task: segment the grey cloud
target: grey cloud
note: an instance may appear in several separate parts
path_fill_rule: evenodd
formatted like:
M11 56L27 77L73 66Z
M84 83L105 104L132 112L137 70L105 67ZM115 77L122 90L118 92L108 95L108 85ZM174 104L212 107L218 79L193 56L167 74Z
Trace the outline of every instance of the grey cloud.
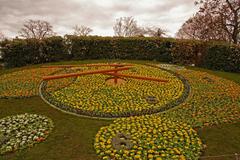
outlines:
M94 34L113 35L112 27L116 19L120 16L134 16L140 24L149 25L147 24L156 25L163 24L171 32L172 36L177 29L175 26L179 26L189 17L195 12L194 4L194 0L144 0L89 0L38 0L40 1L32 0L0 0L0 31L5 32L7 35L12 36L16 35L24 22L29 19L40 19L49 21L53 26L56 31L60 34L72 33L72 27L76 24L81 24L89 26L95 29ZM179 8L179 11L175 10Z

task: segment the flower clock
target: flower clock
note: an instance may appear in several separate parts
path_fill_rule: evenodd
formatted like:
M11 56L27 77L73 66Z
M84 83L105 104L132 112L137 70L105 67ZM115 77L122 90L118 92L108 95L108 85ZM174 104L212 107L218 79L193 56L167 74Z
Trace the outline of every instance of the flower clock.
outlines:
M59 79L50 79L53 78L65 77L69 75L48 76L42 88L42 97L49 103L62 110L75 113L81 115L92 117L114 118L143 115L157 113L167 110L183 102L188 94L188 89L184 81L176 75L165 70L144 65L133 65L129 69L121 71L121 74L109 72L102 74L94 74L78 76L74 82L67 87L52 91L48 91L49 84ZM89 72L69 74L71 76L75 76L79 74L92 73L109 70L112 69L108 66L96 66L90 69L83 68ZM94 70L90 72L87 70ZM118 69L124 69L127 67ZM117 79L113 78L117 76ZM72 70L74 70L73 66Z
M156 65L150 64L146 65L134 64L108 64L103 64L70 65L54 66L46 66L41 68L29 69L2 75L0 79L0 98L19 97L28 97L40 94L45 101L53 106L66 112L73 113L78 115L99 118L116 119L113 123L100 129L95 138L94 145L96 152L100 159L109 160L164 160L181 159L194 160L199 158L203 146L196 132L193 128L196 128L224 123L232 123L240 121L240 86L233 82L204 72L196 71L174 65L164 64ZM0 154L2 154L29 147L46 139L53 127L52 121L46 117L33 114L24 114L0 119Z

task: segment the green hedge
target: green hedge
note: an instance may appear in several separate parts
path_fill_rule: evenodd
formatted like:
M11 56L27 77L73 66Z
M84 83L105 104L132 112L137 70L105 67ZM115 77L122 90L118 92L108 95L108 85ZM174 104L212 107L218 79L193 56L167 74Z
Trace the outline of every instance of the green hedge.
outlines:
M72 58L76 60L83 59L132 59L151 60L155 60L167 62L171 61L171 54L169 42L163 39L143 38L128 38L96 37L84 37L68 36L68 38L72 43Z
M35 39L25 39L27 40L19 39L14 39L11 41L7 40L3 42L1 42L1 51L3 55L3 59L6 67L18 67L33 64L37 64L42 63L59 61L67 59L69 55L67 54L65 45L64 40L62 37L50 37L52 38L45 39L40 41Z
M5 43L3 43L4 45L2 49L3 57L4 61L8 67L17 67L24 66L28 64L35 64L39 63L40 59L38 52L39 48L39 43L35 40L28 41L22 40L14 40L12 41L8 41Z
M17 67L26 65L67 60L103 59L119 59L142 60L152 60L164 62L182 64L186 65L193 64L211 69L221 70L235 72L240 72L240 47L220 42L209 42L186 40L181 40L162 38L154 38L138 37L132 38L110 37L96 37L98 36L80 37L70 35L63 37L51 37L40 41L32 39L25 40L21 39L15 39L11 41L6 41L1 43L4 61L7 67Z
M222 70L227 71L240 72L240 46L234 46L226 44L222 44L212 43L213 44L209 44L207 48L207 53L202 64L203 67L216 70Z

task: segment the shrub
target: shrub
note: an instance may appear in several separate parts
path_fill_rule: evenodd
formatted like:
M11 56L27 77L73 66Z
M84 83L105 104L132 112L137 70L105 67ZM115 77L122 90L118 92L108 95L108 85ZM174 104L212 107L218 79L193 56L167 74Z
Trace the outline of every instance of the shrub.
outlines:
M206 54L205 43L200 41L186 40L177 40L174 44L171 51L172 55L173 63L181 64L185 65L192 64L200 65L202 62L202 56Z
M211 43L213 44L209 44L207 48L207 53L204 59L203 66L207 68L218 70L230 71L233 72L240 72L240 47L228 44L227 44Z
M67 51L67 47L63 38L59 36L57 37L52 37L44 39L41 43L42 51L43 62L52 62L66 60L70 58L70 56L68 52Z
M32 39L25 40L21 39L15 39L11 41L6 41L0 44L2 49L4 61L8 67L17 67L32 64L68 60L100 59L119 59L142 60L152 60L170 63L174 63L186 65L193 64L211 69L223 70L225 71L240 72L240 47L233 45L220 42L208 42L188 40L179 40L163 38L135 37L128 38L118 37L101 37L95 36L81 37L68 35L63 38L61 37L52 37L44 39L40 41Z
M62 37L52 37L40 41L35 39L15 39L11 41L6 41L2 43L1 44L3 54L3 58L5 63L7 67L18 67L27 65L32 64L37 64L41 63L59 61L63 60L68 59L68 55L69 56L65 50L66 48Z
M115 38L109 37L84 37L68 36L72 44L72 49L73 59L77 60L88 59L132 59L151 60L155 60L167 62L171 61L170 48L170 42L163 39L149 38L121 38L113 37Z

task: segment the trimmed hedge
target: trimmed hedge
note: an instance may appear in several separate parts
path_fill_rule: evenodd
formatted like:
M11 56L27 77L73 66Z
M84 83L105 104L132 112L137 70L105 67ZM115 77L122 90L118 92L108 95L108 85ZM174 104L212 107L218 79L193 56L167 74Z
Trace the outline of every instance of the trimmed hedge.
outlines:
M43 51L43 56L41 57L44 57L43 62L50 62L61 61L70 59L70 57L68 53L67 52L67 48L68 48L65 43L65 41L62 37L58 36L60 37L52 37L45 39L41 42L42 49Z
M1 50L3 55L3 59L6 67L18 67L33 64L37 64L42 63L59 61L67 59L69 55L67 54L65 45L64 40L62 37L50 37L52 38L45 39L41 41L34 39L25 39L27 40L19 39L14 39L11 41L8 40L1 43Z
M164 39L142 38L120 38L114 37L116 38L108 37L84 37L68 36L68 38L72 43L72 53L73 59L77 60L82 59L132 59L151 60L155 60L167 62L171 61L171 53L169 49L170 47L169 42Z
M1 43L2 51L5 64L8 67L17 67L32 64L69 60L101 59L119 59L142 60L152 60L170 63L174 63L186 65L193 64L197 66L204 67L211 69L221 70L235 72L240 72L240 46L233 45L220 42L208 42L188 40L180 40L164 38L158 38L136 37L129 38L117 37L100 37L94 36L84 37L80 37L68 35L64 37L53 37L44 39L40 41L33 39L29 39L25 40L21 39L15 39L11 41L5 41Z
M207 49L207 53L202 64L203 67L216 70L220 70L236 72L240 72L240 47L231 45L223 44L211 43L213 44L208 45Z

